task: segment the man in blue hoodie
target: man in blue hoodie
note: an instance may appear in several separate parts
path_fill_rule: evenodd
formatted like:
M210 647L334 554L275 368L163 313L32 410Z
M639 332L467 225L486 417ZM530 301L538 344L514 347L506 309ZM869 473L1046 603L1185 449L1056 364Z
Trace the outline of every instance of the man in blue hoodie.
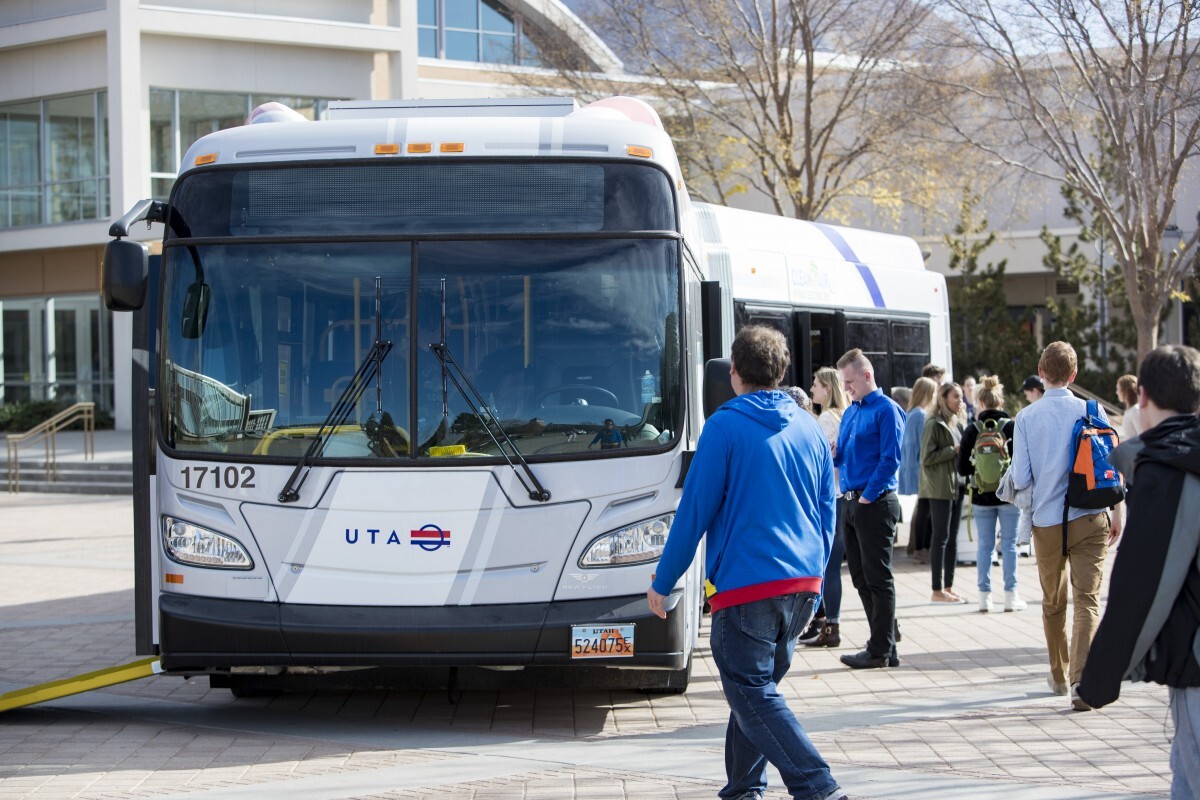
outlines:
M680 505L647 598L652 612L666 619L663 602L692 561L702 536L706 536L706 573L716 592L708 598L712 609L711 648L731 711L724 748L728 783L719 793L719 798L759 799L766 790L766 764L774 764L796 800L838 800L846 796L776 687L788 671L796 639L811 620L817 604L834 534L835 496L831 450L817 422L778 387L790 361L786 340L780 332L761 325L741 329L732 346L731 382L737 397L724 404L706 423L686 479Z

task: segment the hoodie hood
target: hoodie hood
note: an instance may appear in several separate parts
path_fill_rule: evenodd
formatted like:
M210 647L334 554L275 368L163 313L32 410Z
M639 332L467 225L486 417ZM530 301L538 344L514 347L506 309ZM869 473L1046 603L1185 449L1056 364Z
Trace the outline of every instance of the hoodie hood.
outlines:
M1168 419L1153 428L1142 433L1141 438L1144 445L1138 459L1154 460L1185 472L1200 475L1200 418L1194 415L1179 415Z
M723 404L720 410L727 410L742 414L771 430L778 431L787 427L799 414L804 413L791 397L779 390L762 390L737 397Z

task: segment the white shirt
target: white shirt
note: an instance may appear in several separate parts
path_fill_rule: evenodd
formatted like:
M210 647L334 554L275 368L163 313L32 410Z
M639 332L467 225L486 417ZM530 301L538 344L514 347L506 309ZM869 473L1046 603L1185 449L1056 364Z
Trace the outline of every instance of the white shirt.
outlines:
M1127 409L1124 413L1121 432L1121 441L1126 441L1139 435L1141 431L1140 418L1140 407L1135 405Z

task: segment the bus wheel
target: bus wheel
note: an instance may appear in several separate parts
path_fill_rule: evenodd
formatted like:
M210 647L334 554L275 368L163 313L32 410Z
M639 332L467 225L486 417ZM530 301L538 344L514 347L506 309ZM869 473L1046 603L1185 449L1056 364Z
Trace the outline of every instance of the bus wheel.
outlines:
M639 689L642 693L667 695L684 693L687 689L690 682L692 667L692 657L689 656L687 664L683 669L675 670L648 670L642 673L644 677L644 683Z
M218 676L212 675L209 679L210 688L228 688L235 698L254 698L275 697L282 691L277 682L269 678L255 677L233 677L225 675Z
M238 699L257 698L277 697L281 692L277 689L258 687L236 686L229 686L231 694Z

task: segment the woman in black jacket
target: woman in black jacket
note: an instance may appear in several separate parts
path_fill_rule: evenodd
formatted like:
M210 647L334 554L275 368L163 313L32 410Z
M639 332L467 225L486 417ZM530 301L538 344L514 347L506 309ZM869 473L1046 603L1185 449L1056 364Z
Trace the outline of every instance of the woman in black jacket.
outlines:
M979 486L980 479L972 457L980 435L995 431L1002 434L1007 455L1004 463L1011 459L1014 421L1003 412L1004 396L1003 387L997 376L984 376L975 391L979 410L976 420L965 428L958 457L958 472L967 478L971 495L972 515L977 531L977 568L980 612L993 611L991 600L991 578L992 554L995 550L997 524L1000 530L1000 546L1005 595L1004 611L1020 611L1028 605L1019 595L1017 572L1017 532L1019 513L1018 507L997 498L994 489L987 491Z

